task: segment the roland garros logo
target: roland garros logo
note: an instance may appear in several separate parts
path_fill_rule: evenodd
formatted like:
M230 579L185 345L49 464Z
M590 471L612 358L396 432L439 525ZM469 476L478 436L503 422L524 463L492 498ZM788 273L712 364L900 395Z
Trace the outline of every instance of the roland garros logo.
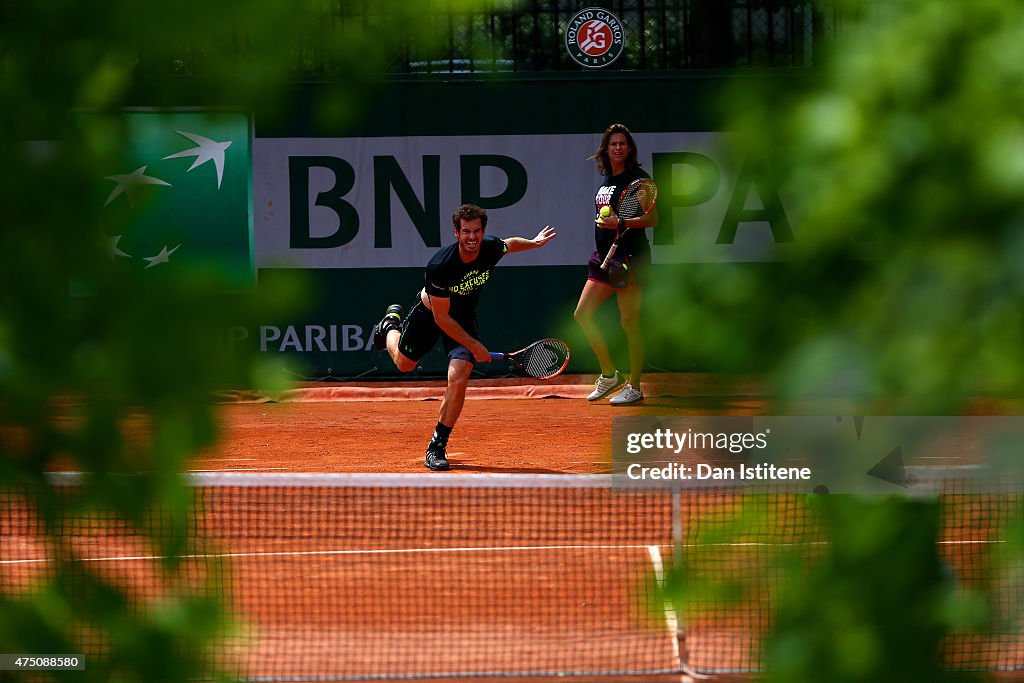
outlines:
M622 53L624 46L624 30L621 22L613 13L600 8L588 8L580 11L570 19L566 26L565 35L566 48L572 59L582 66L590 68L601 68L614 62Z

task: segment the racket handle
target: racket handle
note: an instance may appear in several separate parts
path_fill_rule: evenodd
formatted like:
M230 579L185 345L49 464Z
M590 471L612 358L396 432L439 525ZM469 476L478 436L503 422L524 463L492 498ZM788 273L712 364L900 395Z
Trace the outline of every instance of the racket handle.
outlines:
M618 246L618 242L613 242L606 256L601 264L600 268L605 271L607 271L609 267L611 261L616 251Z
M497 352L490 352L489 354L492 361L502 360L506 358L506 354Z

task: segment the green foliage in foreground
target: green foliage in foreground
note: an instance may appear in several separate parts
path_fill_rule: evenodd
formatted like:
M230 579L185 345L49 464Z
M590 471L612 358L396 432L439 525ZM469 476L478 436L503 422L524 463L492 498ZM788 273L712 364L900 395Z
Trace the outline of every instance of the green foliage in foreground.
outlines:
M941 681L974 679L945 672L942 644L946 632L978 624L965 624L967 596L961 595L939 555L939 505L898 499L863 499L843 495L822 497L816 504L831 543L819 552L823 555L803 574L791 572L783 585L778 618L767 646L768 681L897 681L918 680Z
M316 104L318 115L337 119L353 111L349 85L378 73L401 36L429 43L429 26L415 18L434 15L439 4L398 0L376 3L380 12L357 22L327 11L326 3L308 1L139 3L122 0L94 3L57 1L4 3L0 21L0 183L4 225L0 234L0 490L16 484L43 512L40 532L51 532L46 564L6 566L0 570L0 653L81 653L86 640L106 643L109 655L91 657L78 680L190 680L210 674L205 648L228 625L220 601L220 568L208 565L206 583L183 582L184 564L173 557L192 549L182 533L188 523L189 495L177 477L197 452L214 444L218 430L212 403L217 391L233 386L283 387L281 376L229 347L226 324L245 325L282 315L304 297L297 285L251 294L222 295L223 280L215 269L132 271L114 269L97 243L101 232L100 184L125 144L123 129L81 127L72 111L115 112L125 106L233 106L272 114L282 86L311 50L327 56L347 75ZM102 563L80 563L82 549L55 534L58 529L99 517L117 518L144 540L132 550L159 558L150 566L167 590L143 615L133 604L139 592L104 570ZM56 468L89 472L75 498L50 496L44 472ZM6 526L13 517L0 522L11 543L25 540ZM86 283L89 295L69 296L73 283ZM50 146L26 145L29 140L51 140Z
M744 81L722 104L737 149L766 184L779 188L797 236L783 262L755 267L739 264L684 269L650 295L661 322L652 342L698 360L701 366L743 374L768 372L777 410L817 408L807 397L842 397L865 409L910 414L956 414L981 394L1020 396L1024 381L1024 49L1024 4L999 0L957 2L904 0L889 2L839 2L845 21L822 65L797 83ZM820 507L833 541L816 564L790 562L778 603L778 618L766 655L772 681L873 681L942 680L941 661L935 654L946 633L1000 628L1002 615L987 608L1000 600L1010 614L1019 615L1020 520L1011 520L992 558L995 579L973 593L964 589L936 556L936 507L922 502L831 496ZM669 584L676 598L697 600L709 590L729 595L736 586L704 586L684 565ZM742 539L742 530L721 540Z
M759 668L766 680L792 683L978 680L970 671L1008 664L1013 655L1006 639L1020 628L1020 548L1004 548L1004 541L979 544L977 539L1019 539L1019 522L1003 519L998 523L971 515L975 505L993 503L986 495L953 495L940 499L931 496L769 495L758 493L729 499L730 513L692 525L668 575L666 595L693 639L688 660L696 667ZM736 626L736 636L729 642L707 637L727 624Z
M723 103L726 130L735 131L736 147L763 179L780 188L797 235L787 260L776 267L727 266L689 269L651 295L662 323L655 342L712 369L741 372L769 370L778 396L784 399L823 393L863 399L899 397L903 410L947 415L981 392L1020 394L1024 381L1024 145L1024 7L1018 2L983 0L969 3L910 0L898 2L841 2L843 25L822 65L796 86L768 78L758 86L747 79Z

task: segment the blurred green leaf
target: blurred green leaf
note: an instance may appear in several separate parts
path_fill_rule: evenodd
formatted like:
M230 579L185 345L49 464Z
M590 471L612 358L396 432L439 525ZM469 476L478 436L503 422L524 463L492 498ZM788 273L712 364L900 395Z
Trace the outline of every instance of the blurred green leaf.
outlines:
M201 583L185 557L202 541L187 533L194 503L179 474L219 437L215 400L224 389L258 387L280 392L288 386L287 370L257 359L255 350L229 344L228 328L296 314L312 299L301 279L278 278L254 291L224 294L222 273L210 266L149 271L114 267L97 246L108 179L129 142L129 126L116 115L123 107L229 107L273 117L288 97L288 85L303 73L304 56L316 54L315 64L329 64L333 86L311 103L312 113L340 127L359 110L356 87L379 76L408 37L430 53L435 37L430 26L452 3L393 0L375 3L197 1L151 4L114 0L103 3L13 1L0 5L0 147L4 226L0 234L0 491L17 515L4 521L31 525L18 531L28 545L43 543L50 561L5 569L0 596L0 652L87 652L89 664L78 680L186 681L217 675L208 650L231 626L221 600L225 570L204 559ZM90 546L75 538L116 528L137 553L156 558L155 578L163 587L159 598L141 596L134 580L85 561ZM88 473L75 488L49 486L46 472L69 469ZM82 123L81 111L115 114ZM25 510L39 508L38 521ZM454 9L478 4L467 0Z
M1024 339L1021 244L1024 239L1024 194L1020 193L1024 67L1024 11L1019 4L992 0L964 3L910 1L822 3L822 11L839 11L841 26L820 67L787 81L743 79L721 104L735 149L768 185L780 188L797 237L782 261L769 265L681 269L651 294L662 315L652 343L716 371L768 372L777 397L786 402L828 391L863 401L897 398L903 412L945 414L962 409L971 398L986 393L1019 392L1024 383Z

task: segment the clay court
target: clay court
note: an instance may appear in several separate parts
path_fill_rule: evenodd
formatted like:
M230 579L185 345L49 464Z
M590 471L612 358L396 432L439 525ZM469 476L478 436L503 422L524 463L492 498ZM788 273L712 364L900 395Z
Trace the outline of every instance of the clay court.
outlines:
M220 411L224 433L217 447L197 460L195 469L207 471L327 472L425 472L422 455L435 423L445 383L439 381L414 382L326 383L306 385L274 399L252 392L226 395ZM708 375L649 375L645 383L647 401L641 406L613 407L606 401L591 404L583 399L592 388L592 377L565 376L546 383L513 379L472 381L465 407L448 447L453 473L602 473L610 470L612 417L631 415L759 415L768 410L758 387L750 381L738 381L725 387ZM818 410L831 407L849 414L851 406L841 401L814 402Z
M767 630L772 574L758 550L766 545L802 543L813 530L802 517L802 497L766 499L779 526L766 528L756 544L732 543L705 554L710 572L727 571L749 583L749 600L741 604L679 607L666 603L652 588L673 569L674 523L687 531L736 512L736 495L722 492L673 499L668 492L614 492L601 474L611 471L612 418L627 415L689 416L766 414L771 410L755 383L733 382L727 392L709 377L652 375L646 405L623 408L585 402L590 378L572 377L545 384L516 380L475 380L449 450L453 472L428 473L421 459L445 387L440 381L312 384L272 397L253 392L226 394L218 407L223 433L217 446L197 459L199 520L203 548L191 559L198 577L222 560L228 568L226 591L239 630L218 651L247 680L385 680L397 678L536 681L573 674L573 680L683 681L683 666L710 673L717 682L756 680L761 635ZM142 597L161 595L157 558L138 540L113 532L101 523L71 534L83 557ZM22 587L47 570L46 549L9 514L3 534L4 582ZM957 574L970 578L996 532L983 512L960 520L942 539L942 549ZM1024 667L1024 637L1011 633L997 652L961 638L951 651L959 662L988 667ZM852 407L841 400L818 398L802 406L806 414L849 415ZM1015 408L1005 401L977 401L976 414L998 414ZM132 420L125 431L144 439L145 425ZM268 485L263 475L294 477ZM1020 679L1011 671L998 679Z
M460 475L590 475L610 472L612 417L627 415L688 416L768 414L771 410L755 382L732 382L727 389L710 377L698 375L650 375L645 405L623 408L585 402L590 377L568 377L544 384L515 379L473 381L464 411L449 446L451 473L429 473L423 466L423 451L445 387L442 382L345 383L305 385L273 400L257 394L233 395L221 407L224 434L219 446L196 461L196 471L255 473L417 474L455 488L379 490L365 499L348 490L343 500L321 500L308 526L324 531L356 516L364 523L344 522L339 530L310 532L308 544L284 529L267 532L254 555L237 563L237 571L274 577L265 589L302 597L304 624L291 623L289 613L265 613L241 581L242 609L263 626L260 649L293 652L284 674L357 671L374 676L469 672L489 676L508 671L611 672L678 670L682 658L723 681L754 679L747 671L757 668L758 635L767 628L763 606L728 608L687 620L685 638L677 639L679 613L663 607L644 585L665 573L672 560L670 505L666 500L641 508L632 497L612 496L595 506L585 496L564 498L565 491L490 491L474 504L475 489L458 489ZM968 575L991 536L981 519L970 538L961 530L945 538L952 562ZM719 499L708 504L687 501L684 523L695 525L732 504ZM849 402L825 397L805 402L803 414L851 414ZM443 653L425 652L416 644L443 620ZM1009 401L978 400L969 412L998 415L1016 409ZM1024 648L1009 644L1009 659L981 662L987 666L1021 666ZM338 577L329 591L307 592L325 575ZM953 446L949 458L972 463L972 453ZM756 566L756 558L731 556L732 566ZM958 657L971 658L974 648L960 643ZM423 586L428 586L437 600L422 604ZM258 523L270 531L279 527L273 516ZM642 680L680 680L680 676L647 675ZM267 550L282 552L281 558L262 557ZM312 625L317 636L297 630ZM325 492L308 490L315 499Z
M563 376L548 382L514 379L474 380L468 390L465 407L447 449L454 473L536 473L589 474L610 472L612 421L615 416L816 415L901 415L898 403L882 401L866 409L842 398L823 396L810 398L779 412L765 398L765 389L753 380L738 378L725 382L708 374L662 374L645 375L645 404L614 408L606 400L590 404L584 398L592 388L592 376ZM273 398L257 392L227 393L219 410L223 432L217 447L198 458L193 469L204 471L424 473L423 454L437 417L445 385L441 380L409 382L349 382L308 384ZM1024 410L1024 401L981 397L970 406L967 415L1018 415ZM971 453L949 454L953 457L971 459Z

